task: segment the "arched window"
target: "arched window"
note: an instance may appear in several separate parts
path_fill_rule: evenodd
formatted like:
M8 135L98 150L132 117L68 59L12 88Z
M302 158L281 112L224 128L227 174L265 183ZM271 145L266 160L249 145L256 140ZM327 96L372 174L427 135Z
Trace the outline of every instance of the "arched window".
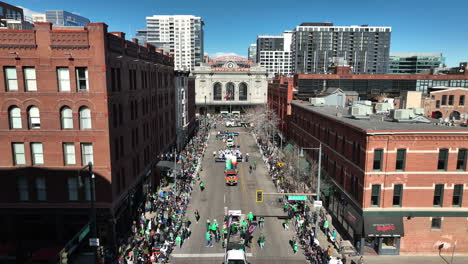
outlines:
M29 125L29 129L40 129L40 113L38 107L34 106L31 106L28 111L28 117Z
M90 109L84 106L79 109L79 114L80 128L81 130L90 129L92 128L91 123L91 114Z
M61 125L62 129L73 129L73 122L72 109L67 106L63 106L60 113L61 115Z
M22 127L21 112L20 108L16 106L12 106L11 108L10 106L9 112L10 128L13 129L21 129Z
M213 100L222 100L222 90L221 83L215 83L213 87Z
M247 100L247 96L248 92L247 85L246 83L241 83L239 86L239 100L241 101L245 101Z
M231 82L230 82L226 84L226 92L225 99L229 101L234 100L235 91L235 87L233 83Z

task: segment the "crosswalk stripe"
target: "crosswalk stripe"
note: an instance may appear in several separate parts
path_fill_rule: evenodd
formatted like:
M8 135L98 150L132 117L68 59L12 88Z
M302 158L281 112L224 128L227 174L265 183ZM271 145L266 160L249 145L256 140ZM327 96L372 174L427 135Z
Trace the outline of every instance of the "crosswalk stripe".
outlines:
M169 256L176 258L200 258L223 257L225 256L224 253L205 253L201 254L172 254ZM251 253L247 253L246 255L247 257L251 257L254 255Z

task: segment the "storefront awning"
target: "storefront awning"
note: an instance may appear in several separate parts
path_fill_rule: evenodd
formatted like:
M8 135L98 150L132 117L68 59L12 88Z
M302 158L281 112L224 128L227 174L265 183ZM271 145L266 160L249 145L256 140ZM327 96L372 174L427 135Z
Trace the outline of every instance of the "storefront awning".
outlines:
M364 233L365 237L399 237L404 236L404 228L403 221L401 216L364 216Z
M362 215L357 212L350 203L345 208L343 216L347 223L351 226L357 236L362 234Z

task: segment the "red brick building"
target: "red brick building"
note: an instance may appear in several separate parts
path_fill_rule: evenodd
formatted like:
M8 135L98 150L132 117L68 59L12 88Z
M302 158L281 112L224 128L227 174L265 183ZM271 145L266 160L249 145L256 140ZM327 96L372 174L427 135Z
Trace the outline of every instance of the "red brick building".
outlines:
M424 112L426 116L434 118L441 118L445 121L453 120L458 123L466 123L468 120L468 105L466 101L468 98L468 88L458 88L442 87L438 87L430 92L429 96L423 100L422 107L424 107Z
M159 183L155 170L156 157L172 148L175 141L175 111L173 58L163 54L150 45L140 46L136 40L128 41L122 32L107 32L107 25L103 23L91 23L85 28L52 28L50 23L35 23L35 30L0 30L0 62L2 69L0 76L0 174L2 181L0 188L0 235L2 241L17 242L21 239L24 247L41 245L46 246L54 242L61 246L88 222L89 204L89 179L86 173L82 173L80 188L79 170L89 162L93 162L93 170L96 177L96 203L98 218L98 232L102 244L113 243L119 234L129 228L134 205L139 202L146 191Z
M457 242L456 253L468 253L468 241L466 230L468 223L468 204L467 200L468 174L466 170L468 151L468 129L461 127L440 126L418 123L399 123L373 116L368 120L358 120L350 117L346 108L336 107L314 107L306 102L292 101L291 106L291 114L287 119L287 137L302 147L317 147L322 144L323 154L322 158L323 180L332 187L322 193L322 199L333 219L334 226L338 228L344 239L350 239L364 255L373 251L379 254L438 254L438 247L442 244L451 251ZM318 160L317 151L307 151L311 159Z
M286 125L286 120L287 116L291 114L289 102L293 101L293 79L283 76L277 76L277 78L273 79L272 82L268 83L268 96L267 103L269 109L274 109L278 117L279 121L278 127L281 132L284 133Z

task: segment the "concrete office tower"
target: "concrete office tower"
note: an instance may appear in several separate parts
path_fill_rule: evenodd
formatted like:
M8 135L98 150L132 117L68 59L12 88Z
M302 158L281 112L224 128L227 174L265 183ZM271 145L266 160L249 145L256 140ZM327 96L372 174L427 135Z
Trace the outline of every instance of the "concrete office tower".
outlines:
M443 57L442 53L391 53L389 60L389 69L388 73L393 74L418 74L422 73L425 74L430 73L430 71L440 66L444 66L445 62L445 58Z
M87 23L91 23L89 19L76 14L72 13L62 10L46 10L45 14L46 16L46 21L52 23L54 27L82 26L86 26Z
M291 51L292 31L286 31L281 35L261 35L257 37L257 63L261 66L265 68L270 75L278 73L285 74L292 74L291 55Z
M143 30L137 30L135 38L137 39L139 44L142 45L144 45L144 43L148 42L147 39L147 30L145 29Z
M257 45L255 44L250 44L249 48L248 49L248 60L254 63L258 62L257 61L256 59L257 49Z
M190 15L155 15L151 17L146 17L147 25L147 38L148 42L167 52L174 55L176 70L193 70L194 66L199 66L203 61L204 52L203 29L204 23L200 16L198 17Z
M356 26L334 26L333 23L303 23L293 29L292 45L291 46L292 52L293 68L294 72L307 73L328 73L334 57L343 57L352 68L352 73L382 74L387 73L389 61L389 56L391 33L391 27L369 27L368 25Z

